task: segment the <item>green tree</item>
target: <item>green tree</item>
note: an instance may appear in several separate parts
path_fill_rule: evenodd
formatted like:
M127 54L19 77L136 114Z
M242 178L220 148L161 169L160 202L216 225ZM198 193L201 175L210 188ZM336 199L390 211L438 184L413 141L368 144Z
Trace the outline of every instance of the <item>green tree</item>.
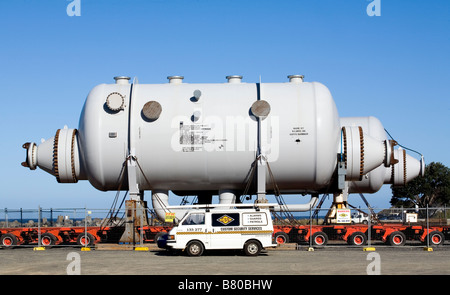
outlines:
M408 183L406 186L398 187L391 185L393 195L390 202L393 207L404 207L408 208L417 206L420 208L424 208L428 205L430 207L436 207L450 204L450 169L441 163L437 162L433 162L426 166L424 177L418 177Z

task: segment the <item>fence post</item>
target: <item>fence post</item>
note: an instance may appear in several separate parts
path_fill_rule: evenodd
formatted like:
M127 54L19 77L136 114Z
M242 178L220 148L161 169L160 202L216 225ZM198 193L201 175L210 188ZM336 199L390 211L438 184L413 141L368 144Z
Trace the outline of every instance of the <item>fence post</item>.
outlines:
M135 242L136 234L136 206L134 205L132 209L133 211L133 215L131 216L133 216L132 220L133 228L132 226L133 230L132 232L133 238L133 249L135 248L136 240Z
M369 216L368 221L368 247L370 247L371 243L371 223L372 213L371 215L369 208L368 211L369 209L368 216Z
M91 241L90 241L88 237L87 224L87 209L85 205L84 210L84 230L85 228L84 235L84 245L82 245L81 251L90 251L90 249L89 245Z
M140 246L143 247L143 221L144 223L143 217L143 213L145 212L141 212L140 219Z
M444 220L446 226L447 224L447 211L446 204L444 204Z
M147 251L149 250L147 246L146 248L143 243L144 243L143 225L144 223L144 214L146 209L141 207L140 210L141 210L140 217L140 245L141 246L133 248L137 251Z
M39 204L38 209L38 247L34 247L33 250L36 251L41 250L45 250L45 249L41 244L41 208Z
M136 214L139 214L140 237L139 242L139 246L136 247L134 238L136 233L135 229L134 231L133 229L133 247L135 251L149 251L148 247L144 247L144 232L143 228L144 224L144 216L146 208L142 207L144 206L139 206L139 210L136 205L134 208L135 212L133 219L134 218L136 217ZM133 225L135 221L136 220L133 220Z
M308 251L314 251L314 249L312 245L313 243L312 225L312 206L310 206L309 215L310 213L310 223L309 221L310 225L309 242L309 246Z
M84 219L85 223L84 221L85 227L85 243L86 243L85 247L87 247L88 243L86 242L88 241L87 236L87 216L86 207L85 205L84 211L85 215L84 213L85 217L84 215L85 218Z
M429 216L428 203L426 206L426 218L427 234L427 248L430 248L429 239L430 235L429 234Z
M368 228L367 237L368 241L367 242L367 246L363 248L363 251L373 251L377 250L373 247L371 247L371 225L372 213L370 209L371 208L367 208L368 212Z
M41 217L41 208L42 207L38 206L38 247L41 247L41 223L40 225Z

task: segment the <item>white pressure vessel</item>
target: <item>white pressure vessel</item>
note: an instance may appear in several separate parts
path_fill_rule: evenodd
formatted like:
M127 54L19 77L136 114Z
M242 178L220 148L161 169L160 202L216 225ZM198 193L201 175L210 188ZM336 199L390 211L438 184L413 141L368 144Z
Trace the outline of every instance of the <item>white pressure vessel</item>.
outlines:
M327 88L319 83L245 83L234 81L220 84L190 84L186 83L146 84L103 84L94 88L88 96L80 121L79 142L82 147L85 171L90 182L100 190L117 190L119 176L129 148L133 150L142 170L138 174L139 187L144 190L165 189L176 191L193 191L230 189L243 190L256 157L258 146L258 120L250 108L256 101L266 101L271 110L262 122L262 152L267 158L276 182L281 190L297 191L304 190L317 190L329 184L336 165L336 148L339 143L340 128L335 104ZM106 102L110 96L122 96L122 100L113 111ZM152 103L157 110L146 117L145 111L151 113ZM268 187L272 186L270 178L266 178Z
M127 158L132 157L136 163L136 183L139 190L172 191L178 194L217 193L221 191L232 191L239 195L248 189L255 190L254 183L257 159L264 159L267 172L265 179L267 192L272 192L276 189L283 193L331 193L337 190L337 162L344 154L347 167L346 181L364 182L364 175L381 166L384 170L391 166L389 155L393 153L392 147L380 130L381 123L373 117L355 120L339 118L335 103L327 87L317 82L304 82L301 76L291 75L286 83L244 83L241 76L228 76L225 83L198 84L184 83L182 76L171 76L166 84L145 84L131 83L127 77L115 77L116 83L98 85L91 90L83 107L78 129L59 128L55 136L40 144L26 143L27 159L23 164L31 169L39 167L55 176L59 182L75 182L86 179L96 188L103 191L128 189L128 177L125 171ZM375 185L361 185L361 189L372 192L379 187Z

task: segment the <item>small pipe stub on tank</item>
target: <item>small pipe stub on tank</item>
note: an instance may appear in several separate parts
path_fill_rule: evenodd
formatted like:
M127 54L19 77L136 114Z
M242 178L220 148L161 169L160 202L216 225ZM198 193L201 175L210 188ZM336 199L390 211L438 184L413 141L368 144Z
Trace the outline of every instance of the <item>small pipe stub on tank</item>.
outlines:
M196 101L194 102L199 101L200 97L201 97L202 93L200 90L196 89L193 93L193 96L191 100Z
M226 76L226 78L228 81L228 83L240 83L243 77L239 75L228 75L230 76Z
M167 79L168 79L170 84L181 84L183 79L185 78L182 76L168 76Z
M130 79L130 77L124 76L117 76L115 77L114 78L115 82L116 80L116 84L120 84L124 85L129 83L128 82Z
M194 111L192 116L191 117L191 121L196 122L201 118L201 111L199 110L195 110L197 111Z
M289 82L294 83L302 83L304 79L304 75L288 75L287 77L289 78Z

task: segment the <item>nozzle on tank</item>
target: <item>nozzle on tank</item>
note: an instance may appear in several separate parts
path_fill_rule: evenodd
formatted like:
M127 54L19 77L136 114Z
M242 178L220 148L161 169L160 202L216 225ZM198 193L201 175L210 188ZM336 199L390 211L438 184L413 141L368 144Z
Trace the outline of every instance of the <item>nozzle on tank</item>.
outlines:
M53 167L53 157L54 137L47 140L42 140L41 144L37 145L36 143L32 142L23 143L22 147L26 150L26 161L22 162L22 166L29 168L30 170L34 170L38 167L52 175L55 175Z
M26 160L20 164L24 167L30 168L30 170L35 170L36 168L36 156L35 158L36 151L36 144L33 142L27 142L22 145L22 146L25 150L26 148Z
M424 177L425 165L423 155L420 161L406 153L405 149L400 148L394 151L393 155L396 161L393 165L386 170L385 184L392 184L395 186L404 186L410 181L419 176Z
M41 142L41 144L37 145L33 142L27 142L21 146L26 150L26 160L22 162L22 166L27 167L32 170L34 170L38 167L56 177L58 182L67 183L76 183L78 180L83 178L83 170L80 161L77 137L77 130L65 128L63 129L58 129L55 136Z

